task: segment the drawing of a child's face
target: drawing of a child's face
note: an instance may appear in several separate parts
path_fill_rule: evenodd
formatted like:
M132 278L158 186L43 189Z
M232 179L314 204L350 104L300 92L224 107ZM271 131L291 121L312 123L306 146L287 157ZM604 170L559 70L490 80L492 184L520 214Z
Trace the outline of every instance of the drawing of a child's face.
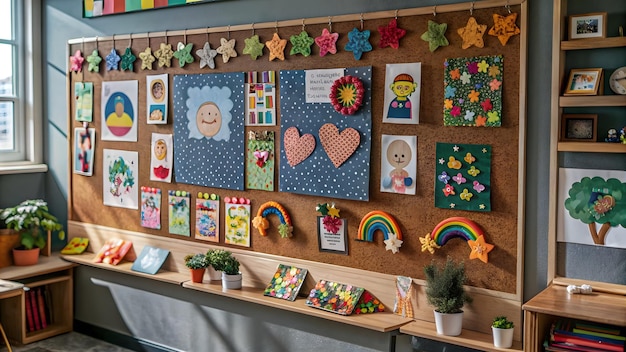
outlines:
M159 81L157 81L153 83L152 88L152 95L154 100L159 101L162 99L164 91L163 88L163 84Z
M196 114L196 122L198 130L201 134L207 137L212 137L216 135L219 131L221 127L222 121L222 116L220 111L217 105L211 102L204 102L199 108Z
M404 98L410 96L415 90L417 85L415 83L407 81L395 81L391 86L391 88L394 93L397 97Z
M411 147L403 140L395 140L390 143L387 149L387 160L393 167L397 169L401 169L405 167L410 163L412 156Z
M166 157L167 153L167 146L164 140L160 139L155 143L154 150L154 154L157 159L158 160L162 160Z
M115 105L115 112L118 117L122 117L124 113L124 104L122 101L118 101Z

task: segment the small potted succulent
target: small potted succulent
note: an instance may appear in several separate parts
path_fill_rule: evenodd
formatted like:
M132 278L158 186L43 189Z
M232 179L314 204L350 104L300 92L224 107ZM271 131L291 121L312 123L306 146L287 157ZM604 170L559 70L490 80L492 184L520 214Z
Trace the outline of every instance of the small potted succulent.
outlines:
M226 253L219 260L212 264L215 269L222 272L222 285L224 289L241 289L242 285L242 275L239 270L240 264L238 260L233 256L231 252L225 251Z
M498 316L494 318L492 324L492 328L494 343L495 348L509 348L512 346L514 329L514 323L508 320L506 316Z
M209 277L211 281L216 281L221 280L222 276L221 271L217 270L215 266L219 266L218 262L219 263L229 256L230 256L230 252L226 251L222 249L209 249L206 253L207 258L209 265L208 270Z
M184 257L185 264L190 270L191 274L191 278L192 282L198 283L202 283L203 279L206 269L209 265L206 255L202 253L198 253L196 254L190 254Z

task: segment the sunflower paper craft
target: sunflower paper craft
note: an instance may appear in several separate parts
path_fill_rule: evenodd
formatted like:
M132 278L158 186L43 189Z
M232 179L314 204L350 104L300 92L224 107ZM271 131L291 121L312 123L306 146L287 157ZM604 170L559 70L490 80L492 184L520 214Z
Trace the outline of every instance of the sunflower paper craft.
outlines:
M336 80L331 87L330 99L335 110L345 115L353 115L359 109L362 104L365 91L362 81L358 78L353 76L347 75Z

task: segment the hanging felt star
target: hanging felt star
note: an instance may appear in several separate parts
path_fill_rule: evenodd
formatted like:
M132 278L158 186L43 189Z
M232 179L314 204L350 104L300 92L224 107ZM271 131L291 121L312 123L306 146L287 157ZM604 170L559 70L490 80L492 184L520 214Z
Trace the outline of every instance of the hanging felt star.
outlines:
M281 39L278 33L274 32L272 40L268 41L265 43L268 48L270 52L269 61L271 61L277 58L282 61L285 59L284 54L284 50L286 46L287 40L285 39Z
M392 233L388 233L388 239L384 240L385 245L385 249L388 250L392 251L393 254L397 253L403 242L403 241L398 239L396 234Z
M520 34L520 29L516 26L517 13L512 13L507 16L502 16L497 14L493 14L494 26L490 28L488 33L489 35L498 37L499 40L503 46L507 43L510 37L516 35Z
M139 57L142 62L141 67L142 70L152 70L152 66L154 61L156 60L154 56L152 55L152 51L150 47L147 47L143 52L139 53Z
M98 73L99 71L99 65L102 60L101 56L100 58L97 48L96 50L95 48L91 55L89 55L86 59L88 63L88 69L89 71Z
M154 54L155 58L158 60L158 66L161 67L165 66L170 68L171 64L171 60L174 55L171 44L161 43L159 48Z
M345 46L345 51L352 51L354 56L355 60L360 60L363 53L368 52L372 50L372 46L369 42L370 32L369 30L359 31L356 27L348 33L349 42Z
M72 56L70 56L70 70L75 72L79 72L82 71L82 66L85 59L83 57L80 50L76 50L75 54Z
M445 36L447 28L447 23L439 24L429 19L428 24L428 31L423 33L421 37L422 40L429 42L429 49L432 53L438 48L442 46L446 46L450 44Z
M193 56L192 56L191 52L193 45L193 43L184 44L180 41L177 45L177 50L178 51L174 52L174 57L178 59L179 67L183 67L187 64L191 64L194 60Z
M266 45L262 43L261 44L258 35L253 35L253 36L244 40L245 44L243 51L243 55L249 55L254 60L263 55L263 49Z
M217 52L215 49L211 49L210 43L208 41L204 44L203 48L196 51L196 56L200 57L200 61L199 65L201 69L207 66L211 69L215 69L215 62L214 58L217 56Z
M465 27L458 29L458 33L463 40L462 49L467 49L473 45L479 48L483 48L484 44L483 37L487 27L487 25L478 24L474 17L470 17Z
M321 35L315 38L315 42L320 49L319 56L324 56L328 53L334 54L337 52L336 45L339 35L338 33L330 33L328 29L324 28Z
M381 37L380 40L379 47L382 48L389 46L395 49L399 49L399 40L406 35L406 30L397 27L397 21L395 18L390 21L388 25L384 26L379 26L378 29Z
M469 259L480 259L483 263L488 263L488 254L494 247L494 245L485 242L483 235L479 235L476 240L468 240L467 242L471 250L470 254Z
M134 62L136 61L136 57L132 52L131 48L129 47L125 49L125 53L122 55L121 60L121 70L123 71L128 70L132 72L133 70Z
M322 203L324 204L318 204L316 207L316 211L321 213L321 215L326 216L328 213L328 204L326 203Z
M335 204L333 203L328 209L328 215L334 218L338 218L339 216L340 209L336 208Z
M228 40L224 38L220 38L220 43L221 45L216 50L218 54L222 55L223 63L227 63L231 57L237 57L237 53L235 49L235 45L236 41L237 40L233 39Z
M303 30L297 35L291 35L290 40L292 47L290 51L290 55L301 54L306 57L310 56L311 52L311 47L314 42L313 38L309 36L307 32Z
M115 48L112 48L110 53L105 57L106 65L106 69L107 71L114 70L119 70L118 65L121 59L119 55L117 53Z

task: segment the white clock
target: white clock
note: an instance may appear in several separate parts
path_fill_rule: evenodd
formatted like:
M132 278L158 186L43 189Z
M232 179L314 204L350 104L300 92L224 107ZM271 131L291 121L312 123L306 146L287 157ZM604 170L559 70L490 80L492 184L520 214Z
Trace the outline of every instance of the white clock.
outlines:
M626 66L617 69L610 75L609 83L611 90L617 94L626 95Z

